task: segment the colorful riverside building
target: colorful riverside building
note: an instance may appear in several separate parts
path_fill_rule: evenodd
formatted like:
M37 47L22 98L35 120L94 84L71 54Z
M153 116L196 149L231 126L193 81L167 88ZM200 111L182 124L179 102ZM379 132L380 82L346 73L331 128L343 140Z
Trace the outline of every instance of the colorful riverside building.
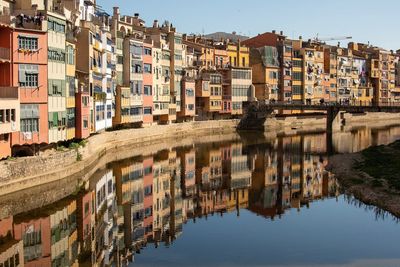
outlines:
M293 42L284 36L282 31L279 33L273 31L261 34L249 39L242 41L242 44L251 48L250 64L253 69L253 79L256 90L256 95L259 100L263 100L262 95L267 95L266 100L292 101L292 86L293 50ZM264 60L265 66L263 67L259 65L261 54L268 52L268 60Z
M23 241L23 254L25 266L48 266L55 265L78 266L78 260L77 260L79 249L77 236L76 205L76 201L67 199L59 202L54 206L42 211L35 216L28 218L22 215L14 217L14 221L13 230L15 239Z
M101 132L108 128L112 127L113 107L113 101L115 86L113 75L115 59L114 54L115 49L110 34L110 24L109 15L96 9L94 1L85 1L79 4L81 5L74 7L82 10L80 30L77 36L76 52L79 56L76 62L76 69L79 82L83 87L79 86L78 91L82 96L83 99L86 95L86 91L89 90L90 100L90 121L87 126L84 119L80 122L84 124L77 131L85 130L90 126L90 133ZM84 87L88 85L89 89Z
M350 43L348 48L352 49L354 55L360 56L368 59L367 64L369 76L374 92L373 98L374 100L374 104L387 104L391 102L399 102L399 97L400 88L396 80L398 79L399 75L396 64L398 61L399 56L392 51L388 51L382 48L372 46L360 43Z
M228 67L220 70L223 76L223 91L222 95L223 101L222 103L223 107L223 112L231 110L232 115L243 115L243 103L254 99L255 95L254 88L252 84L252 71L249 65L249 48L241 45L240 40L237 44L229 42L216 46L216 48L227 51L229 60Z
M158 70L156 73L156 81L152 80L156 87L154 106L154 115L158 115L154 118L160 123L169 123L177 121L177 112L181 112L181 92L182 80L184 72L182 67L184 63L182 56L184 48L182 34L176 32L176 30L169 22L165 22L162 26L159 26L158 21L154 21L153 26L146 28L146 35L153 40L153 46L155 48L155 59ZM168 114L165 113L168 108ZM157 81L161 78L161 82ZM161 73L159 72L161 67Z
M10 109L3 109L4 118L5 124L0 126L3 130L0 144L9 143L13 149L1 149L0 157L10 156L11 154L32 155L36 152L41 144L47 144L49 139L48 131L47 78L47 37L46 26L46 21L39 23L23 23L19 12L15 11L16 15L4 15L1 17L2 23L11 27L1 27L2 38L3 56L10 61L1 63L2 81L6 87L1 90L3 97L0 98L7 98L14 101L7 101L7 105L11 105ZM17 108L18 90L18 86L20 91L19 96L19 105ZM9 130L5 129L9 125ZM28 145L34 145L29 148Z
M12 29L7 25L0 25L0 74L2 78L0 80L0 158L5 158L11 155L11 135L20 131L20 110L19 87L17 86L13 87L12 66L13 68L12 59L12 39L14 34Z
M116 78L117 86L115 116L112 123L116 126L122 124L151 124L153 121L152 115L153 111L151 95L152 91L152 70L148 71L152 64L152 42L148 39L145 46L144 25L144 21L139 18L139 13L134 16L121 16L119 8L115 6L111 22L111 35L116 45ZM146 86L144 86L144 79L146 79Z

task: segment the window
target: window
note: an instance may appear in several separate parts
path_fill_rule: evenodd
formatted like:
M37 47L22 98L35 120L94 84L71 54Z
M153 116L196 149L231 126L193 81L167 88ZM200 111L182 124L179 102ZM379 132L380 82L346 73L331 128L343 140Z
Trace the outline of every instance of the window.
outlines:
M105 119L105 106L103 105L98 105L100 106L96 106L96 121L100 121Z
M244 56L242 59L242 67L246 67L246 61Z
M153 95L152 94L152 86L146 85L144 87L144 95L149 96Z
M221 84L222 82L222 77L219 75L211 75L210 78L210 83L215 84Z
M178 37L175 37L175 44L182 44L182 38Z
M152 195L152 185L148 185L150 186L146 186L144 189L144 194L146 197Z
M68 108L67 111L67 127L70 128L75 128L75 108Z
M146 64L146 62L143 66L144 73L150 73L151 75L152 71L152 65L150 64Z
M130 87L131 95L141 95L142 93L143 82L141 81L131 81L130 83Z
M136 44L134 44L130 46L130 50L131 54L133 54L135 56L140 56L142 55L143 47L143 46Z
M21 126L21 132L25 133L30 132L38 132L38 129L39 119L21 119L21 123L20 128Z
M19 67L19 81L20 87L38 87L38 65L24 64L20 64Z
M147 55L152 55L152 51L151 48L144 48L144 54Z
M190 88L189 88L187 89L186 90L186 95L192 97L194 96L194 90Z
M142 63L138 61L133 60L131 64L131 72L134 73L140 73L144 72L142 70Z
M65 52L61 50L57 50L49 49L48 52L48 59L51 61L65 62Z
M85 118L83 120L83 129L88 129L88 120L89 119Z
M274 71L270 71L269 74L270 74L269 77L271 79L278 79L278 72Z
M5 121L5 110L0 110L0 123L4 123Z
M57 22L50 19L48 21L48 30L54 31L56 32L65 33L65 25Z
M76 64L75 63L75 56L74 49L73 47L69 45L66 49L67 53L67 64L72 65Z
M303 95L303 93L302 86L297 85L293 85L293 95Z
M194 109L194 104L188 104L188 110L193 111Z
M251 70L239 70L235 69L237 70L232 70L232 79L244 79L249 80L253 79L251 77Z
M302 68L302 61L300 60L294 60L293 63L293 67L296 68Z
M112 105L110 104L111 105L107 105L107 117L108 119L112 118Z
M65 96L66 90L66 88L65 88L67 84L66 84L65 80L57 80L49 79L48 81L49 95L60 96ZM74 96L75 92L76 91L74 91L71 96ZM72 86L75 87L75 84ZM68 85L69 87L69 84Z
M137 115L141 115L141 108L137 107L133 108L130 108L130 115L137 116Z
M35 37L19 36L18 39L18 47L19 49L32 50L38 50L38 39L39 38Z
M117 63L119 64L123 64L123 56L117 56Z
M250 96L251 90L250 91L250 86L246 85L232 85L232 96L241 96L245 97L246 96Z
M293 80L296 81L302 81L302 72L293 72Z
M50 112L49 115L49 120L48 122L49 128L62 127L66 126L67 122L67 112ZM74 126L70 127L73 128Z
M16 120L16 110L15 109L11 109L11 121L15 122Z
M152 113L152 108L150 107L145 107L144 109L144 113L143 111L144 115L151 115Z
M88 107L89 103L89 97L87 96L83 96L82 99L82 103L84 107Z
M74 97L75 95L75 77L68 76L66 77L66 81L68 88L68 96L70 97Z
M233 110L238 110L242 109L242 103L240 102L233 102L232 105Z

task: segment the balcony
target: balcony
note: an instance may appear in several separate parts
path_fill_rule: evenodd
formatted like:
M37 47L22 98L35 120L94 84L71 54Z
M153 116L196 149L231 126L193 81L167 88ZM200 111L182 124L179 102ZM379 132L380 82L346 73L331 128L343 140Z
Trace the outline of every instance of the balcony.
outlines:
M10 49L8 48L0 47L0 62L10 62Z
M0 99L11 99L18 100L19 98L19 92L18 87L0 87Z
M14 131L19 131L19 114L20 106L18 94L18 87L0 87L0 111L1 115L0 120L0 134L7 133L16 132Z
M15 11L13 15L8 14L4 15L0 15L0 23L11 26L11 27L16 28L31 29L36 30L40 30L42 31L47 30L47 21L44 15L40 16L36 15L34 10L24 10L23 15L22 12L17 10L18 11ZM26 20L26 18L30 18L30 20Z

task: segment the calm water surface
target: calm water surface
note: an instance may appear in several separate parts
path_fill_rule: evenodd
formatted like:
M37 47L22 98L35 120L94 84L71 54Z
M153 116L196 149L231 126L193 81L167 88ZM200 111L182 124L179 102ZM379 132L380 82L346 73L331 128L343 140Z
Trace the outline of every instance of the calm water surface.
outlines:
M325 170L329 161L326 136L323 132L313 134L276 136L266 135L246 136L241 139L180 147L173 147L144 156L111 163L99 170L72 195L58 202L49 204L37 210L29 210L0 220L0 267L11 266L196 266L400 266L400 226L396 219L371 207L363 206L351 197L341 195L340 187L333 174ZM335 134L332 141L335 152L355 152L372 145L387 144L400 138L400 127L389 127L381 129L364 128Z

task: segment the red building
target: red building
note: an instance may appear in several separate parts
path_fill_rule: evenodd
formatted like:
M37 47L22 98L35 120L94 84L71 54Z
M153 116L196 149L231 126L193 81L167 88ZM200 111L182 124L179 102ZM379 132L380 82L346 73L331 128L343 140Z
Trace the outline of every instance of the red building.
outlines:
M0 25L0 159L11 156L11 133L20 131L19 121L20 114L19 91L18 87L12 87L12 74L11 51L12 29L6 25Z

